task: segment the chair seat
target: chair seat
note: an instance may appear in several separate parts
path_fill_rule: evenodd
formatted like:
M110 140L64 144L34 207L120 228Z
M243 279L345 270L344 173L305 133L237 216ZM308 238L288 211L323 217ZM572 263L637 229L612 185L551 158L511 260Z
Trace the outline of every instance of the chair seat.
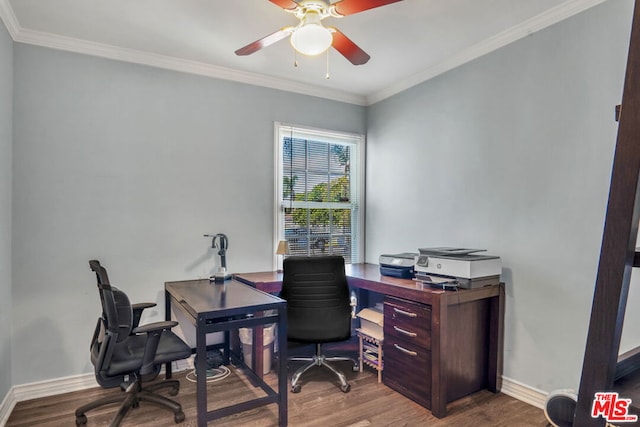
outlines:
M349 340L351 336L350 332L339 337L335 335L325 336L324 337L319 334L318 337L313 339L301 337L288 337L288 343L311 344L322 343L322 344L342 342Z
M109 376L114 376L129 373L137 370L142 366L144 347L146 339L146 335L133 335L116 345L107 374ZM159 365L176 360L180 360L191 356L191 348L187 345L176 335L170 331L163 331L154 360L154 364Z

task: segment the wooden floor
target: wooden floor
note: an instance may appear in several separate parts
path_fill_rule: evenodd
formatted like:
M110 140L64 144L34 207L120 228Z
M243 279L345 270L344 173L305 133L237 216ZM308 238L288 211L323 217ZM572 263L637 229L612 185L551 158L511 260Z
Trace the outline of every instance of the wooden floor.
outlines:
M377 384L377 377L371 369L361 373L352 372L348 363L340 366L347 376L351 385L351 392L344 394L339 389L336 381L326 369L314 367L303 376L302 392L296 394L289 392L289 426L343 426L348 427L385 426L444 426L503 427L547 426L543 411L501 393L495 394L485 390L463 398L448 405L448 416L442 419L434 418L430 412L382 384ZM105 390L97 388L17 403L8 420L7 427L29 426L48 427L75 426L74 408L109 394L122 393L119 389ZM240 370L233 369L231 375L222 381L209 384L209 410L246 400L251 397L264 395L262 391L251 386ZM130 410L121 426L150 427L174 426L173 414L143 401L139 407ZM218 426L243 426L266 427L278 425L277 405L269 405L209 423ZM195 384L187 380L185 372L173 375L181 381L181 392L174 399L182 404L186 419L180 426L185 427L196 426ZM117 409L114 405L88 412L88 427L108 426ZM270 384L277 383L277 376L273 372L266 377Z

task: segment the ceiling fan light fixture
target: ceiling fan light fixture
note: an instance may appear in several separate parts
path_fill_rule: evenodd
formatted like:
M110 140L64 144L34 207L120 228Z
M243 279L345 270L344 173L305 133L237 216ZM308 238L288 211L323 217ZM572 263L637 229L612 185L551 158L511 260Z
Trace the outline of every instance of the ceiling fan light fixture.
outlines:
M318 13L309 11L298 27L295 29L290 38L291 44L295 50L304 55L311 56L316 56L323 53L332 45L333 39L331 31L320 24L321 18Z

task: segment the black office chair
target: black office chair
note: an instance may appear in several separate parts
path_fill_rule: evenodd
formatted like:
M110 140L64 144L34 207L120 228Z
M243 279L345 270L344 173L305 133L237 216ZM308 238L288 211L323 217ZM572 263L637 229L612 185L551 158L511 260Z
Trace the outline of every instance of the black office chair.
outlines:
M341 390L346 393L351 389L344 374L328 362L337 361L353 361L353 371L359 371L359 365L354 359L347 357L326 357L322 352L321 344L349 340L351 333L351 311L349 289L345 273L344 258L340 256L324 256L308 257L290 256L283 261L283 279L281 297L287 301L287 337L289 341L301 343L313 343L316 347L314 357L289 357L289 361L305 361L309 362L294 373L291 380L291 389L295 394L301 390L300 378L302 374L314 366L325 366L338 376Z
M185 417L180 404L154 392L162 388L169 388L169 395L176 396L179 390L179 382L175 380L157 382L143 388L142 382L154 379L160 371L162 364L186 358L191 355L191 348L170 330L179 323L172 321L165 321L137 326L143 309L156 305L152 303L131 305L126 293L110 285L106 269L94 260L89 262L91 268L96 274L103 312L97 323L91 343L91 361L94 366L96 380L104 388L120 387L126 393L106 397L78 408L75 413L77 426L87 424L86 412L105 405L121 403L119 410L111 423L111 427L119 426L129 409L139 406L140 401L146 401L169 409L174 412L174 419L176 423L184 422Z

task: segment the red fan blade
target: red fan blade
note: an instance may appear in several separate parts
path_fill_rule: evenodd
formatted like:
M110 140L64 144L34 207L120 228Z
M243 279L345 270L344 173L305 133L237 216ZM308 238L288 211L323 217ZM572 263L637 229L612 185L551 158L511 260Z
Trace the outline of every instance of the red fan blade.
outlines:
M268 0L271 2L282 8L287 10L291 10L297 8L298 4L292 0Z
M333 47L354 65L361 65L366 63L371 57L341 32L333 27L328 27L332 30L333 40Z
M357 13L374 8L383 6L397 2L402 0L342 0L333 4L337 13L343 16L351 15Z
M240 56L249 55L254 53L263 48L271 45L285 38L290 35L293 30L293 27L285 27L263 38L253 42L235 51L235 54Z

